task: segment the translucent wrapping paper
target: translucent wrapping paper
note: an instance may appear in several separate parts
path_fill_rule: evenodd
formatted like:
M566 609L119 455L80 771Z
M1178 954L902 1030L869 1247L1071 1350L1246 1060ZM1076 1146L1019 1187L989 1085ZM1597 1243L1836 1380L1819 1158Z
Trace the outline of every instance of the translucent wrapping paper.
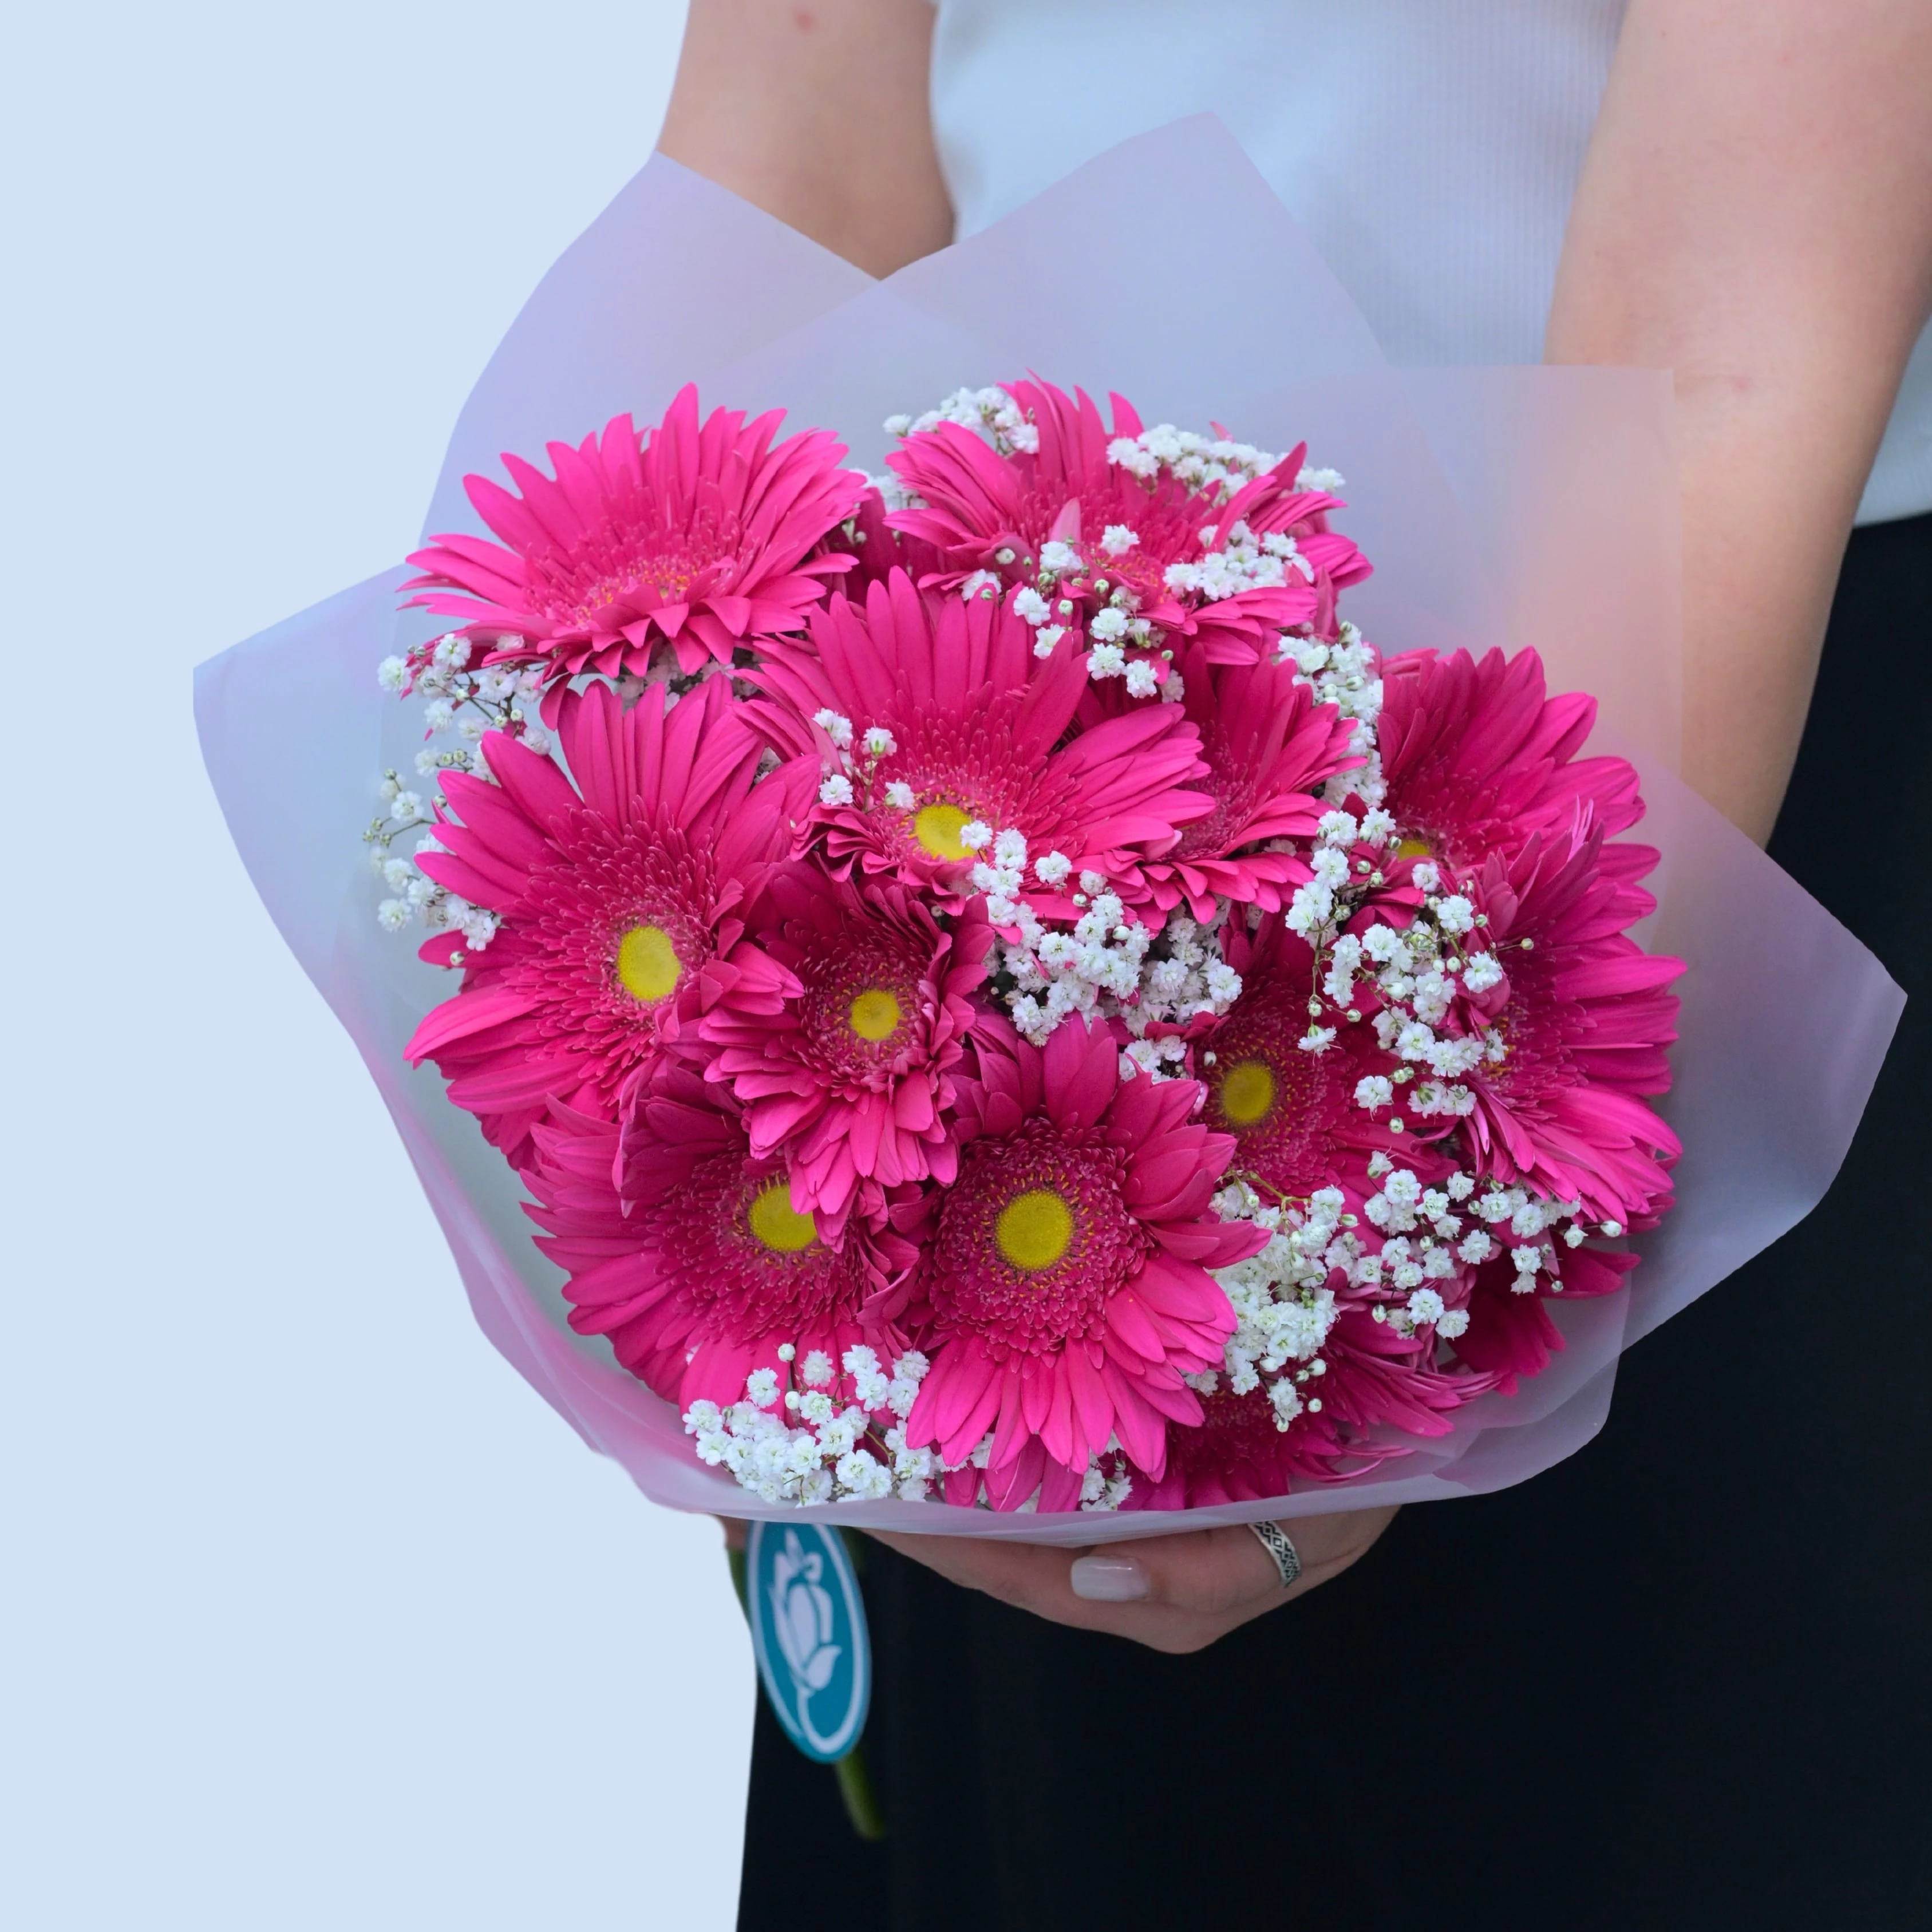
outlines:
M1376 566L1344 609L1383 650L1535 646L1556 689L1589 690L1602 706L1594 745L1637 764L1648 812L1634 836L1663 850L1644 944L1688 962L1673 1088L1659 1108L1684 1141L1676 1207L1618 1294L1548 1307L1566 1342L1544 1374L1460 1411L1453 1432L1352 1481L1279 1499L1183 1511L1040 1516L896 1502L830 1505L857 1526L1084 1544L1218 1523L1450 1497L1518 1483L1576 1450L1603 1424L1622 1348L1736 1270L1816 1205L1846 1154L1904 999L1858 942L1678 780L1678 565L1669 377L1630 370L1391 370L1359 313L1219 124L1198 118L1125 143L989 230L878 283L663 157L654 158L544 280L485 370L455 428L424 532L479 530L460 479L628 412L649 422L694 377L706 406L789 410L790 426L837 430L860 465L882 468L886 415L1022 374L1130 397L1145 420L1229 431L1343 472L1344 526ZM403 1044L455 982L376 925L376 886L356 838L383 768L410 769L420 722L375 684L375 664L442 628L422 612L398 612L400 567L287 620L200 667L196 709L206 763L242 856L284 936L362 1052L404 1138L489 1339L554 1408L661 1504L745 1516L785 1514L698 1462L676 1411L616 1365L605 1342L569 1330L560 1274L534 1246L516 1178L429 1068L410 1069ZM1162 273L1124 266L1114 237L1166 236ZM1755 1318L1741 1294L1730 1318Z

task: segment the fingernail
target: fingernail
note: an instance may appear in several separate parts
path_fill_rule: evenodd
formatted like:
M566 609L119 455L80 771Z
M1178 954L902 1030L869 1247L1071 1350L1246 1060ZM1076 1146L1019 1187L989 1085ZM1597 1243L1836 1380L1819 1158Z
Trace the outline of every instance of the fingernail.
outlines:
M1078 1558L1071 1567L1070 1582L1074 1594L1084 1600L1105 1602L1123 1602L1144 1599L1149 1593L1149 1578L1142 1564L1132 1556L1090 1555Z

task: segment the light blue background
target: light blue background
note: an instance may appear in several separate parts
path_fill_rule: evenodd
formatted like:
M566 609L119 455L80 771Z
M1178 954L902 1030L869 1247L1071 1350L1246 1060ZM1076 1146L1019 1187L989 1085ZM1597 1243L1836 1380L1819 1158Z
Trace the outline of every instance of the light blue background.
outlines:
M670 82L682 9L661 0L560 0L536 13L496 0L351 0L325 10L188 1L165 10L124 4L16 9L8 22L0 376L10 728L2 760L12 863L0 956L8 1014L4 1186L14 1210L0 1290L0 1921L30 1932L59 1928L728 1927L734 1913L753 1672L714 1526L654 1510L533 1396L482 1340L373 1088L249 890L201 774L190 720L190 668L214 651L395 561L410 544L463 395L530 286L649 152Z

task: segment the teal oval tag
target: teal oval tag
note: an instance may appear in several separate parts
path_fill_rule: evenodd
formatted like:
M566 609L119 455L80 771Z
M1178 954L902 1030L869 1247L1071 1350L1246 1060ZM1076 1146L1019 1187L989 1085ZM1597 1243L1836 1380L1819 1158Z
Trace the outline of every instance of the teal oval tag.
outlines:
M748 1612L755 1658L766 1696L782 1726L801 1753L819 1762L836 1762L854 1750L863 1730L869 1703L872 1672L864 1607L855 1574L836 1528L812 1522L754 1521L749 1529L746 1552Z

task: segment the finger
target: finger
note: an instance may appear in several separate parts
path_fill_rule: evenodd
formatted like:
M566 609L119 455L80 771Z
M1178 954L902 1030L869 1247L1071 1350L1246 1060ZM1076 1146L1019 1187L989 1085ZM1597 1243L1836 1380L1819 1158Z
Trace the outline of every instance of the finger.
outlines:
M964 1588L975 1589L1036 1615L1085 1627L1102 1627L1086 1615L1066 1580L1076 1552L999 1539L872 1532L873 1538Z
M1247 1525L1114 1544L1082 1557L1072 1567L1070 1584L1076 1594L1091 1601L1154 1603L1214 1616L1256 1604L1270 1608L1340 1574L1370 1547L1396 1512L1392 1508L1305 1518L1279 1526L1294 1544L1301 1563L1297 1582L1284 1589L1276 1559Z
M1070 1586L1075 1595L1089 1601L1147 1603L1208 1616L1220 1616L1282 1592L1279 1572L1272 1557L1246 1527L1235 1526L1142 1540L1089 1552L1070 1565Z
M1136 1540L1084 1552L992 1539L870 1532L878 1540L965 1588L975 1589L1017 1608L1067 1625L1118 1635L1174 1654L1198 1650L1232 1629L1338 1576L1372 1544L1396 1513L1393 1508L1301 1519L1286 1526L1303 1558L1303 1574L1292 1588L1283 1591L1273 1558L1246 1526Z
M1111 1601L1082 1598L1071 1588L1070 1574L1081 1551L986 1539L874 1532L873 1538L963 1587L980 1591L1017 1609L1076 1628L1121 1636L1171 1654L1199 1650L1252 1611L1216 1618L1148 1601Z

